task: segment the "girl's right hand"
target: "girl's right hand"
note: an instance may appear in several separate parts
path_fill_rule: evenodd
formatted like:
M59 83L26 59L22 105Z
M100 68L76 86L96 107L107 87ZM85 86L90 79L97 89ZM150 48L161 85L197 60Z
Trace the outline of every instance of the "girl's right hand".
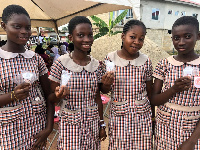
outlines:
M18 100L22 100L28 97L29 96L30 84L31 83L23 83L19 85L14 88L14 97L15 95L14 99Z
M174 94L180 92L188 90L191 86L191 81L190 77L188 77L184 76L186 77L182 77L178 79L177 79L172 87L173 92Z
M70 94L70 90L65 86L60 86L62 87L58 86L55 88L55 93L56 97L60 99L60 98L64 98L68 95Z

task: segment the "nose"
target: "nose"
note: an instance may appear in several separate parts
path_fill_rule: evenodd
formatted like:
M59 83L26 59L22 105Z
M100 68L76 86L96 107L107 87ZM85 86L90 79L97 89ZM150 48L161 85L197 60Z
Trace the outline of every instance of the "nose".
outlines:
M185 43L185 42L184 38L180 38L179 43L179 45L184 45Z
M137 39L134 39L134 44L139 44L140 43L139 39L135 38Z
M23 27L22 27L20 31L20 32L24 34L28 33L27 29Z
M84 40L85 42L89 42L93 40L93 38L89 36L84 36Z

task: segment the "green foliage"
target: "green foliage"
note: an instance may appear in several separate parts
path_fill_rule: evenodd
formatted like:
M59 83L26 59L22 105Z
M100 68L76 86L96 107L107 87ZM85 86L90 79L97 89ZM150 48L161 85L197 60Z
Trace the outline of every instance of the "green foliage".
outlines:
M129 10L124 10L114 21L113 18L113 12L110 12L110 17L108 26L101 18L100 18L96 16L90 16L91 18L95 23L92 24L96 26L99 28L99 33L97 33L94 37L94 39L96 39L100 37L108 34L109 36L114 35L118 33L120 33L123 31L115 31L114 33L113 29L126 15L128 11Z

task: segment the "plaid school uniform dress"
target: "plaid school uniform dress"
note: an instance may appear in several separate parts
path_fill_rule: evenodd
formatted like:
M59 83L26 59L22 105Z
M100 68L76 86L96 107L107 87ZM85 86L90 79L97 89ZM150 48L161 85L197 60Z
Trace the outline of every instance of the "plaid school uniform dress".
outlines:
M6 150L10 149L15 150L26 150L31 149L35 141L33 137L38 133L45 128L46 116L46 104L39 85L39 81L34 81L30 89L29 96L25 99L17 101L14 101L0 108L0 150ZM47 73L47 69L43 60L39 55L31 51L27 50L23 53L13 53L5 51L0 48L0 93L5 94L10 92L14 90L17 85L14 81L15 76L23 71L29 71L35 74L38 78L46 73Z
M166 150L177 150L180 145L190 137L196 127L200 117L200 90L194 86L194 76L191 76L192 82L191 88L187 91L180 92L175 94L168 102L162 105L158 106L157 110L156 119L156 136L155 145L157 150L165 149ZM195 67L200 69L200 58L190 62L184 63L178 61L174 59L174 56L170 56L169 58L161 60L157 65L154 72L153 76L163 81L163 86L162 93L168 89L173 86L176 79L182 77L183 69L188 66ZM195 150L200 150L200 139L195 146Z
M126 60L118 56L117 51L109 53L105 59L114 62L115 66L115 76L114 83L112 87L112 93L110 110L109 131L109 150L133 150L131 149L140 150L150 150L152 146L152 130L151 109L150 102L147 96L146 87L146 81L152 80L152 64L147 56L139 52L139 57L133 60Z
M99 120L100 120L98 112L98 107L95 101L96 96L96 92L98 88L98 83L101 78L102 72L100 63L95 59L91 57L91 62L85 66L81 66L75 63L67 53L58 58L58 60L53 64L49 78L53 81L60 83L61 79L62 70L68 71L66 72L72 73L67 86L70 90L70 95L64 99L61 108L61 113L59 131L58 145L58 149L73 150L96 150L100 149L99 128Z

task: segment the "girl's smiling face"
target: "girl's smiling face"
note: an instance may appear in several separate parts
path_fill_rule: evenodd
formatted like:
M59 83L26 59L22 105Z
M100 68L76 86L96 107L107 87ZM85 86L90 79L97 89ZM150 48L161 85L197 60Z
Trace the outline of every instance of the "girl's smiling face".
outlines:
M30 18L23 14L12 14L6 24L2 22L1 23L2 29L3 27L7 34L7 40L13 43L15 43L19 45L25 45L29 39L31 35L31 23Z
M134 55L142 48L144 41L146 33L144 30L145 29L141 26L135 25L131 27L125 34L123 32L122 35L123 46L122 50L127 52L130 54L128 55Z
M175 26L172 30L172 38L173 44L175 48L178 52L180 54L186 54L194 51L194 48L197 40L199 40L200 36L200 34L197 32L195 27L191 25L178 25L180 26Z
M91 25L87 23L81 23L77 25L76 26L74 30L73 29L72 35L69 35L69 40L71 40L74 44L74 50L81 50L86 52L89 51L93 43L93 33Z

